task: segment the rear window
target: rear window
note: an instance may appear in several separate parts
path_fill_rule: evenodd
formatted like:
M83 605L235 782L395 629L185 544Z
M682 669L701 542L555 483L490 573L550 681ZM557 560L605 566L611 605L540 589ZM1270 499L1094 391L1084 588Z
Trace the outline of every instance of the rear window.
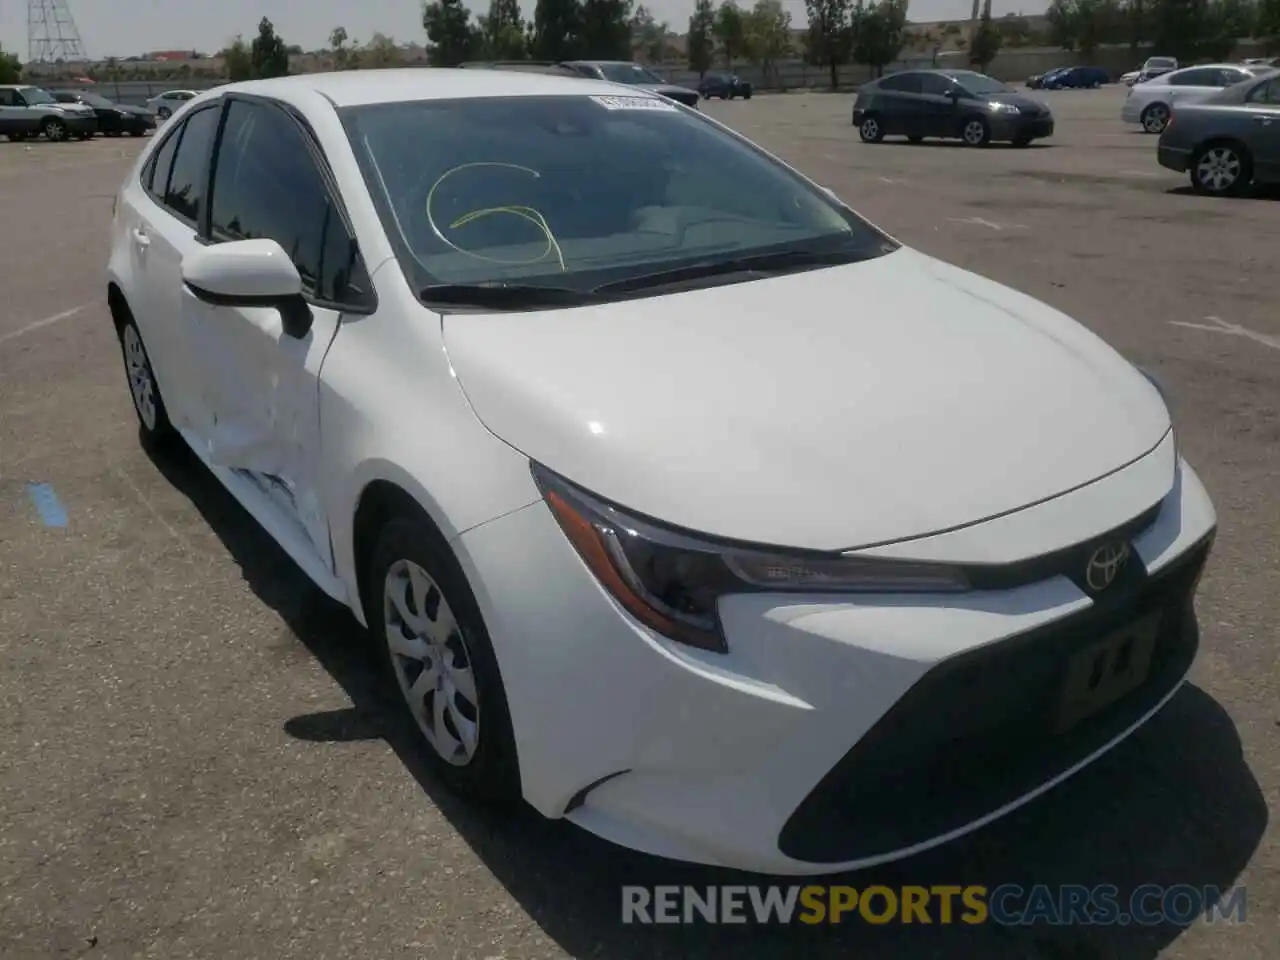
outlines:
M418 289L431 284L515 280L581 287L716 256L738 256L817 244L848 246L852 259L865 259L893 249L892 241L819 189L757 149L693 111L638 91L607 96L564 96L422 101L344 108L343 120L387 230Z

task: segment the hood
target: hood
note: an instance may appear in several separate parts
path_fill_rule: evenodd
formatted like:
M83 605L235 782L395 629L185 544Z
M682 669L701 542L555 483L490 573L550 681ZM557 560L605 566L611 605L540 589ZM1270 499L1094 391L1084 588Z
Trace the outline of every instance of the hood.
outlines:
M1086 329L1046 305L982 278L905 248L867 262L665 296L553 312L445 315L444 334L450 362L475 413L489 430L526 455L605 499L668 523L724 538L811 549L849 549L931 534L1025 507L1096 480L1152 451L1171 426L1160 393L1126 361Z
M78 103L58 103L47 105L52 106L66 113L76 115L96 115L96 111L90 106Z

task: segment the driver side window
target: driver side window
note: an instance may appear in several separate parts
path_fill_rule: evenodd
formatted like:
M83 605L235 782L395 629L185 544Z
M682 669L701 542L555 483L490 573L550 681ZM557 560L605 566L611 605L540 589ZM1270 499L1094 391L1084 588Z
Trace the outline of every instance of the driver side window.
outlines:
M210 222L211 240L218 242L257 238L275 239L290 256L302 277L304 292L319 301L351 305L366 304L371 288L354 240L348 232L303 131L285 111L262 103L233 99L229 105L214 172Z

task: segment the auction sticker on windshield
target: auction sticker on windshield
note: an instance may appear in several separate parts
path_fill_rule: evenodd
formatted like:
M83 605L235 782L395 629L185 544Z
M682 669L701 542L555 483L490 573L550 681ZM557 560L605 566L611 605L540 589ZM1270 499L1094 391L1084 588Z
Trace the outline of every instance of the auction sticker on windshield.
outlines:
M654 97L610 96L590 96L591 100L609 110L653 110L677 112L676 105Z

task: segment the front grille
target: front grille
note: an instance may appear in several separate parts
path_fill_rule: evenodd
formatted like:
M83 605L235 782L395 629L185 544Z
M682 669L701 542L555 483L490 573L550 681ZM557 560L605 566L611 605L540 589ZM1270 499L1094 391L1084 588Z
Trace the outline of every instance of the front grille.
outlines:
M930 671L860 740L798 807L780 833L779 847L787 856L812 863L838 863L882 855L918 844L960 828L1008 804L1080 762L1136 722L1174 688L1190 668L1199 642L1193 609L1194 591L1212 545L1209 539L1151 578L1140 570L1136 580L1114 587L1085 611L1061 621L953 658ZM1159 611L1162 620L1146 682L1107 708L1062 733L1055 733L1058 701L1071 655L1139 617Z

